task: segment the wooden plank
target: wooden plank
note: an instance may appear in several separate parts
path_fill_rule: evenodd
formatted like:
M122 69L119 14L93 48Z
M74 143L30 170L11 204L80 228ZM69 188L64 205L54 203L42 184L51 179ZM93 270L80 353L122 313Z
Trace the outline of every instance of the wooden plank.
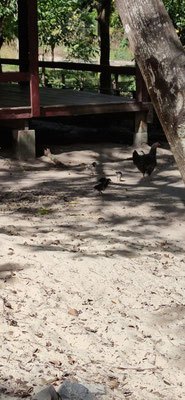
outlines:
M28 72L3 72L5 73L0 73L0 82L16 82L25 81L23 82L29 81L30 75Z
M121 97L114 96L95 93L83 92L76 92L72 90L65 89L67 90L48 88L40 88L41 108L41 116L48 117L52 116L75 115L82 115L108 113L129 113L148 112L152 106L151 103L147 102L142 103L134 100ZM1 97L0 98L0 111L1 119L6 118L21 118L25 117L32 118L31 107L29 107L29 87L20 87L14 84L1 83L0 88Z
M96 72L107 72L107 71L113 74L115 74L132 75L134 76L136 72L135 70L135 66L115 66L109 65L111 66L105 65L95 64L81 63L63 62L57 61L51 62L53 61L39 61L39 67L52 68L58 69L75 70L87 71Z
M0 64L5 65L18 65L20 64L19 59L5 58L0 58Z
M67 105L49 106L41 106L41 117L61 116L84 115L100 114L109 113L118 113L131 112L148 111L149 107L150 107L150 103L141 104L139 103L132 103L128 102L130 103L124 103L116 104L118 103L103 104L99 104L77 105L71 105L65 106Z
M37 118L40 114L40 105L39 82L38 59L38 38L37 15L37 0L28 1L28 26L29 48L29 56L30 78L30 99L32 110L32 116Z
M0 120L16 119L27 119L31 118L31 107L13 107L15 108L9 107L11 108L0 108Z

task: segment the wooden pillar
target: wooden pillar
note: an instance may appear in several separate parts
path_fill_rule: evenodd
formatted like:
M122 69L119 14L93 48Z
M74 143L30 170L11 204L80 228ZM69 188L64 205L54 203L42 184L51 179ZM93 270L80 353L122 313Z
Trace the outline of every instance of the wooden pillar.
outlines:
M13 130L13 139L14 143L15 155L17 159L22 160L34 159L36 156L35 134L35 130L31 130L27 127L24 128L26 129Z
M20 68L20 72L28 72L29 70L29 55L28 30L28 5L27 0L18 0L18 28L19 48L19 56ZM29 84L26 82L21 82L21 84Z
M98 20L99 26L98 24L100 39L100 64L105 66L109 66L110 62L109 60L110 56L110 35L109 31L110 19L111 4L111 0L103 0L100 2L98 2L98 8L97 6L98 16ZM109 94L111 93L111 74L108 68L104 68L100 75L100 93L104 93Z
M30 99L32 110L32 117L36 117L40 116L40 103L39 84L39 80L38 57L38 37L37 14L37 0L27 0L28 8L28 27L29 49L29 57L30 79Z
M149 97L147 89L143 78L137 63L136 64L136 101L141 102L147 102L149 99Z
M135 122L134 141L134 145L136 146L140 146L141 144L148 143L148 139L147 118L147 112L141 112L143 111L135 113ZM148 94L145 83L142 76L138 66L136 62L136 101L140 103L142 103L148 101Z
M135 115L135 126L134 139L134 143L133 143L136 147L141 145L144 144L148 143L148 139L147 122L147 112L136 112Z

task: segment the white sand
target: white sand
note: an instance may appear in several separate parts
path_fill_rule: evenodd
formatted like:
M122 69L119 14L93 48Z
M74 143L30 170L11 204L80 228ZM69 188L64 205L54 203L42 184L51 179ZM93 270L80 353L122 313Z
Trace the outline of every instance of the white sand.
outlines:
M126 162L121 161L132 154L133 149L114 145L88 145L52 147L53 152L58 153L56 157L71 168L64 170L57 168L45 157L30 163L0 159L0 213L1 217L0 234L0 269L0 326L1 344L0 377L0 399L19 399L29 390L31 395L52 381L56 389L66 378L73 381L103 384L107 390L106 396L101 396L101 400L108 399L154 400L164 399L173 400L185 398L185 302L184 298L185 278L185 188L169 150L159 149L158 166L152 182L141 179L141 175L130 161ZM93 188L103 171L113 181L102 197L97 194ZM79 163L98 162L98 174L94 177ZM118 183L115 173L118 169L122 171L124 181ZM44 215L37 212L44 209Z

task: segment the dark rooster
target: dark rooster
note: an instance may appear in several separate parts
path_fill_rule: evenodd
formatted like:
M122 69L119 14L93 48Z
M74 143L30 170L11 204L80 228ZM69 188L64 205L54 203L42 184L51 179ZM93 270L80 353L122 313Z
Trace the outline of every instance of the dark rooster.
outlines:
M157 148L160 144L157 142L152 145L149 153L147 154L145 154L139 155L136 150L133 153L133 163L135 164L139 171L141 171L144 178L145 173L147 173L149 177L150 176L155 168L156 168L157 163L156 158L156 152Z
M157 148L160 144L157 142L152 145L150 150L149 153L145 154L146 153L142 152L144 154L137 154L139 153L135 150L131 158L125 159L126 160L133 160L134 165L138 168L138 170L142 172L144 178L145 174L148 174L150 177L157 164L156 157L156 152Z
M98 191L100 195L101 193L102 195L102 191L104 191L107 187L111 181L111 179L110 178L106 178L102 177L104 178L100 178L98 182L99 182L98 184L94 186L94 189Z

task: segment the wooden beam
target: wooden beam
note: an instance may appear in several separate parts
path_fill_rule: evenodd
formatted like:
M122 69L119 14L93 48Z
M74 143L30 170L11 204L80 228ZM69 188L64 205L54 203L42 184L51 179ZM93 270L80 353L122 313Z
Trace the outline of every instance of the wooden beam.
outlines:
M96 72L101 72L108 71L112 74L119 74L128 75L134 76L136 73L135 66L115 66L109 65L111 66L105 65L95 64L81 63L77 63L58 61L53 61L55 62L49 61L39 61L39 67L52 68L58 69L75 70L87 71Z
M112 74L119 74L131 76L135 76L136 74L136 67L134 66L115 66L111 65L109 66L97 64L81 63L66 62L60 61L38 61L39 67L51 68L56 69L73 70L77 70L95 72L103 72L104 70L108 70ZM3 64L12 65L19 65L19 60L15 59L4 58L0 58L0 62L3 66Z
M19 59L5 58L0 58L0 64L9 65L18 65L20 64Z
M0 120L3 119L1 120L8 119L6 120L13 119L27 119L31 118L31 107L8 107L6 108L0 108Z
M23 82L29 81L30 76L29 72L3 72L5 73L0 73L0 82L18 82L25 81Z
M32 109L32 117L36 117L40 116L40 102L39 85L39 81L38 58L38 38L37 15L37 0L27 0L28 2L28 26L29 48L29 57L30 79L30 101Z
M143 104L134 102L120 103L121 104L115 103L99 104L77 105L67 105L45 106L41 106L41 117L60 116L83 115L99 114L108 113L113 113L136 112L143 111L147 112L152 104L148 103Z

